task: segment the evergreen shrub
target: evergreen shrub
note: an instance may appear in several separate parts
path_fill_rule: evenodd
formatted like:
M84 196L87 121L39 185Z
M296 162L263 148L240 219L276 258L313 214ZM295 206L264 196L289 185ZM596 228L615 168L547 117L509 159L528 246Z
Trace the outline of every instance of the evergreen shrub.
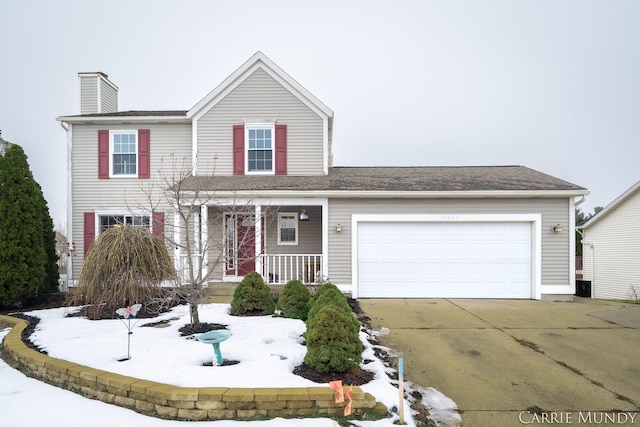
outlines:
M284 317L297 319L306 320L309 309L308 303L311 296L307 286L298 280L291 280L284 287L277 304L277 309L282 310Z
M350 312L346 313L343 309L331 304L325 304L315 315L312 325L307 324L306 340L307 344L307 352L304 359L305 364L320 373L339 372L344 372L362 362L362 355L363 345L359 338L359 325Z
M332 285L334 287L327 287L318 295L317 291L312 301L310 307L307 317L307 323L311 322L321 308L326 305L333 305L347 313L353 317L351 307L350 307L346 298L338 288Z
M236 287L231 304L230 315L242 316L265 315L273 314L275 310L275 302L271 294L269 286L265 284L259 273L253 271L246 275L238 287Z
M309 306L311 307L315 301L317 299L324 293L328 291L335 290L339 290L337 286L329 282L325 283L324 283L318 287L314 293L309 301Z

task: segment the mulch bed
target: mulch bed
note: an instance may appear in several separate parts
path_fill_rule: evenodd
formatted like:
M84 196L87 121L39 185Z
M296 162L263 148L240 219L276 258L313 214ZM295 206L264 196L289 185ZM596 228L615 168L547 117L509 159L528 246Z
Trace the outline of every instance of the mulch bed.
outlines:
M359 386L367 383L374 379L374 373L370 371L367 371L359 367L355 367L350 369L345 372L338 372L320 373L309 367L304 363L296 367L295 366L293 373L304 378L317 383L327 383L336 380L341 380L344 385L354 385Z

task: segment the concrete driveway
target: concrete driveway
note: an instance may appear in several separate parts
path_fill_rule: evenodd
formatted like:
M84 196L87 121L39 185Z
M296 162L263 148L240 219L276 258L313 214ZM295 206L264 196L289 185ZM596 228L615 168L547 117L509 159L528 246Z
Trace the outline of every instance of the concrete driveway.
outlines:
M529 424L598 426L605 425L640 425L640 305L579 299L573 302L559 302L524 300L368 299L359 299L361 309L371 318L374 329L387 328L391 331L381 341L403 354L405 365L405 380L427 387L435 388L456 402L464 426L520 426Z

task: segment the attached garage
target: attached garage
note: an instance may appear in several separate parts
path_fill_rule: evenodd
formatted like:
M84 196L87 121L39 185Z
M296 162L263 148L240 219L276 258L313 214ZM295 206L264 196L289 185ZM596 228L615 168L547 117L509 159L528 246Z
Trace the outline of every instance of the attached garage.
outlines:
M451 298L539 298L536 291L536 248L537 216L507 215L480 216L462 215L446 216L404 215L354 215L355 243L354 266L357 273L357 297Z

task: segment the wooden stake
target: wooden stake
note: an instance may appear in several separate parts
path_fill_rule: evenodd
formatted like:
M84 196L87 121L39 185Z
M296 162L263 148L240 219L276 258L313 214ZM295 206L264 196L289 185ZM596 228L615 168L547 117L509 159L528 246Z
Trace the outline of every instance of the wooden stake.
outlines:
M404 419L404 383L403 379L404 375L403 358L398 358L399 376L399 420L400 424L405 424Z

